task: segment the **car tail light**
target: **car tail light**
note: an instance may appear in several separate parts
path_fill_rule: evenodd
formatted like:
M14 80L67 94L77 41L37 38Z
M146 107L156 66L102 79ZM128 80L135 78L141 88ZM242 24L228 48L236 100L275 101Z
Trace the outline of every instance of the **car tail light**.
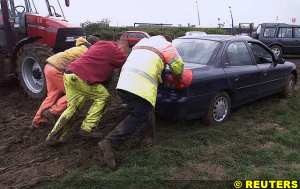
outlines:
M175 89L184 89L189 87L192 83L192 70L188 69L185 69L183 73L181 78L179 79L174 76L171 74L166 75L165 78L165 84L168 88Z

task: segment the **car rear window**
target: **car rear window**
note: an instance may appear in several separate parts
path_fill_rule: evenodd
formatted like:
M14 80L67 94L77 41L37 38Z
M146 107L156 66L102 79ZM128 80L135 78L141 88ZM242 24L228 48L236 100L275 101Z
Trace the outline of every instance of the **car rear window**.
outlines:
M208 40L196 39L177 39L173 41L173 43L177 49L184 62L200 64L206 65L207 64L220 43L220 42Z

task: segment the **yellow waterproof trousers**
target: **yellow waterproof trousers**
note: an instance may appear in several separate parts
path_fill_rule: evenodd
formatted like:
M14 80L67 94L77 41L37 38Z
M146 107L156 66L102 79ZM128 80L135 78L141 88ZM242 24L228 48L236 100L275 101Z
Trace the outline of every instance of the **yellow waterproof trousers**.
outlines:
M81 110L85 103L88 99L94 101L90 108L85 119L81 125L81 129L87 132L92 132L93 128L97 127L103 115L105 107L107 103L109 97L109 93L105 87L101 84L89 85L84 81L74 74L64 74L64 82L68 104L67 109L63 113L46 139L49 140L53 137L59 134L60 141L65 136L70 128L70 120Z

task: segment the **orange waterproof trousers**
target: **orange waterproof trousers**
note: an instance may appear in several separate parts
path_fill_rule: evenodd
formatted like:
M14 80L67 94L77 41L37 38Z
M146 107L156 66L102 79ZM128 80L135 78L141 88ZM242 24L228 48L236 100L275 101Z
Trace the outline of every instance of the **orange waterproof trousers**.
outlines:
M54 67L48 64L45 65L44 71L47 87L47 96L45 100L42 103L33 120L33 124L36 126L40 126L42 122L43 123L47 123L48 121L47 119L43 118L42 114L45 110L49 109L50 112L55 115L58 116L67 108L67 99L65 95L65 91L63 77L63 73Z

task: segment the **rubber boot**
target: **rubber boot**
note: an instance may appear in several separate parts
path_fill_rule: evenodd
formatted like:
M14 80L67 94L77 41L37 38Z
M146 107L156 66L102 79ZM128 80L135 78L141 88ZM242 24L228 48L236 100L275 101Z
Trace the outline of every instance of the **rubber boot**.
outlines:
M116 170L117 168L117 166L114 153L113 150L112 145L110 141L106 139L105 139L97 144L99 145L99 146L103 153L104 160L108 167L112 170Z
M60 126L56 131L51 133L47 136L46 141L45 141L48 146L55 146L61 144L63 142L64 142L65 137L66 137L70 130L70 126L67 125L65 126L60 125Z
M149 118L148 124L151 124L149 125L144 130L144 136L142 140L142 144L146 146L152 146L154 144L155 140L156 127L156 123L155 114L153 110L149 115L149 116L148 120Z
M38 124L32 123L30 127L28 128L32 130L38 129L41 127L37 125Z
M104 136L102 133L98 132L97 133L95 132L89 132L82 129L79 130L79 135L83 137L95 139L99 139L100 140L104 138Z
M57 116L50 112L50 110L45 110L42 114L42 116L46 118L52 126L54 126L58 118Z

